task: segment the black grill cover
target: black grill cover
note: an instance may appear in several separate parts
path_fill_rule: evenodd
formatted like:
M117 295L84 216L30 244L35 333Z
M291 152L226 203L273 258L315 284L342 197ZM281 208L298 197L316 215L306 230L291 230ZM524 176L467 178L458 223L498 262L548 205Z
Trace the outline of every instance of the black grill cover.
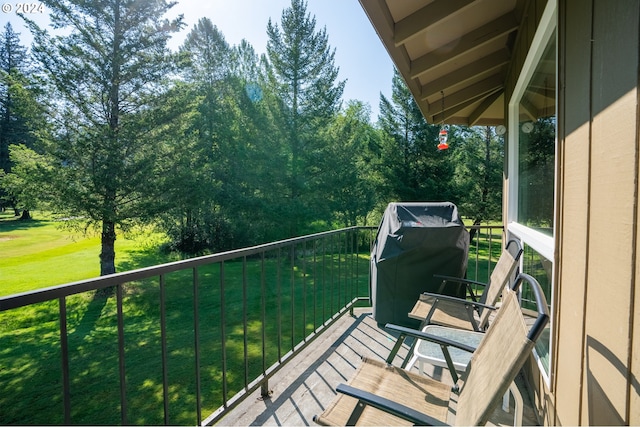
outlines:
M420 323L407 317L422 292L437 292L460 297L464 297L464 289L455 284L448 284L449 288L439 289L441 282L433 278L434 273L464 278L466 272L469 240L469 234L459 216L457 208L452 202L414 202L412 203L390 203L385 212L377 233L371 255L371 295L374 319L381 324L392 323L415 328Z

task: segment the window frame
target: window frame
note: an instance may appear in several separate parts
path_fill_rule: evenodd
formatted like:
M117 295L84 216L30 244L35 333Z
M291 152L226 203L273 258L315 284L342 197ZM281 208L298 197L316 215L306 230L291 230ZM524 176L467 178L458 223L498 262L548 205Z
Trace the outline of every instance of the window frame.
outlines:
M506 217L508 221L506 225L508 238L517 238L522 243L527 245L552 263L551 292L551 300L547 303L553 308L555 304L555 289L556 283L555 270L556 256L555 258L556 226L554 222L553 235L549 236L518 222L519 168L519 106L526 89L529 84L549 42L555 32L556 54L556 119L558 112L558 71L557 0L549 0L541 17L540 21L508 105L508 164L509 177L507 191L508 197ZM534 347L533 353L538 365L540 373L550 389L554 363L553 352L553 333L555 321L552 308L551 311L550 327L551 333L549 345L549 363L548 372L544 367ZM558 181L558 153L557 120L556 122L555 149L554 182ZM555 184L554 186L554 200L553 217L555 222L558 210Z

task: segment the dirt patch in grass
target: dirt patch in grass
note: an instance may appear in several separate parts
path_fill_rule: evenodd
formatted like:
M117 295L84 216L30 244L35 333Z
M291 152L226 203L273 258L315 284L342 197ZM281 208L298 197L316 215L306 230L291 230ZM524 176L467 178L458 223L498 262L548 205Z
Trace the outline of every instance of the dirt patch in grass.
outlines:
M0 236L0 242L5 241L13 240L19 238L19 236L11 235L7 235L3 236Z

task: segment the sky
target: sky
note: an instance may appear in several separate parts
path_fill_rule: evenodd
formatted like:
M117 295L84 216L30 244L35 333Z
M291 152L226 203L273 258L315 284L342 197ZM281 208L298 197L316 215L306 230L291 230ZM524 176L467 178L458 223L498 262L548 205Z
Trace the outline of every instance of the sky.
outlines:
M380 94L390 97L393 72L393 64L377 34L357 0L307 0L307 12L316 19L316 32L326 26L330 46L335 49L335 64L339 69L339 80L346 80L343 101L354 99L368 103L372 111L371 119L375 122L378 116ZM266 29L269 18L274 23L280 24L282 11L291 5L291 0L179 0L167 16L174 17L180 14L184 15L185 28L171 40L169 46L176 50L182 43L187 34L201 17L208 17L224 35L227 42L231 45L238 45L242 39L247 40L259 54L265 53L267 41ZM16 15L17 0L4 1L0 15L0 24L3 28L7 21L11 22L15 31L21 33L21 43L28 47L32 42L28 31L22 24L21 18ZM41 25L46 25L48 13L45 8L43 13L37 11L29 16Z

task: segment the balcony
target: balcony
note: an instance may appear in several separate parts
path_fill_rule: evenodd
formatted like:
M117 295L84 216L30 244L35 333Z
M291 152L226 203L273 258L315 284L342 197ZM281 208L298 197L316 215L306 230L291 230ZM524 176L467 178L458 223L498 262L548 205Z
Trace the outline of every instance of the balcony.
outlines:
M0 298L0 355L0 424L166 424L291 425L313 424L312 418L333 399L335 387L349 378L363 354L386 359L395 339L373 320L368 302L369 253L376 229L368 227L355 227L206 256ZM479 227L470 248L468 278L485 281L501 250L502 227ZM450 382L449 373L433 366L426 373ZM96 289L113 288L113 297L96 297ZM496 412L495 424L510 424L508 415ZM525 424L536 424L530 405L525 411ZM406 346L398 353L398 363L408 353ZM22 316L14 316L16 310L23 310Z

